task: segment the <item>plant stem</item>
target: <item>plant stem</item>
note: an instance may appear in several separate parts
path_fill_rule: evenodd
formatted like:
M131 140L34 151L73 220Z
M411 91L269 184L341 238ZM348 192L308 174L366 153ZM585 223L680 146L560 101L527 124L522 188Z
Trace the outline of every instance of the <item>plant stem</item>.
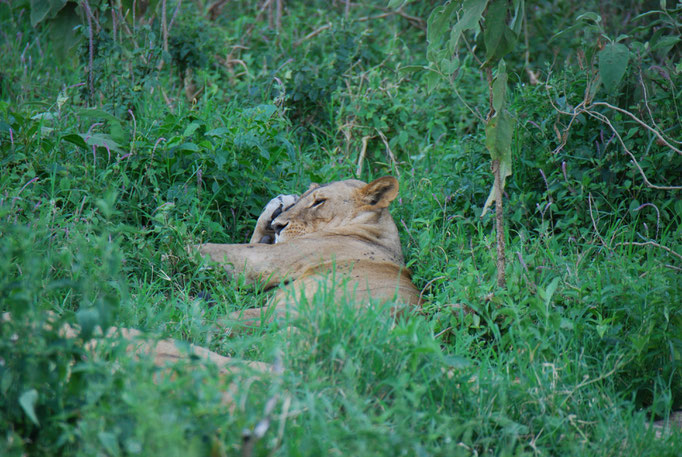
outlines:
M504 288L506 284L505 272L506 262L505 246L504 227L503 205L502 200L503 196L502 189L502 185L499 160L493 160L492 165L492 169L494 176L494 181L496 209L495 213L496 219L496 241L497 257L496 261L497 271L497 282L498 286Z

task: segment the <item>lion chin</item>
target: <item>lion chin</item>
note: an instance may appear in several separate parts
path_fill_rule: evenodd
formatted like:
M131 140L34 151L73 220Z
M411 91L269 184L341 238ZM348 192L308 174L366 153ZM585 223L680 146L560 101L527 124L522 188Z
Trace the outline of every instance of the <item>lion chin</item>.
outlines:
M235 313L229 320L243 323L247 329L283 315L294 316L302 300L309 300L322 290L334 290L335 300L349 301L358 306L364 306L370 303L387 302L397 305L415 305L419 303L419 292L412 283L410 273L405 267L398 231L388 209L389 205L398 195L398 182L394 177L386 176L368 183L357 180L338 181L323 185L313 184L300 197L295 195L279 195L268 203L259 218L249 244L205 244L194 247L201 255L221 265L232 275L243 275L248 283L261 283L266 289L275 289L273 296L265 306Z

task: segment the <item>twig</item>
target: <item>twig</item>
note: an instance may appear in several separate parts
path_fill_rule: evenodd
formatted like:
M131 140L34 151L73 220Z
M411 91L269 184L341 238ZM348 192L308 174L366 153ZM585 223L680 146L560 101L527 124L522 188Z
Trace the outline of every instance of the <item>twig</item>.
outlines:
M621 136L608 118L604 115L600 113L586 109L584 112L590 116L601 121L609 126L609 127L615 135L624 151L631 159L635 165L647 186L651 188L662 190L682 190L682 186L661 186L653 184L649 181L647 177L633 153L627 148Z
M170 21L168 25L168 32L170 33L171 30L182 3L182 0L178 0L172 16Z
M670 144L657 130L651 127L637 117L631 112L615 106L605 102L593 102L587 109L591 108L593 106L604 106L619 112L628 116L636 122L645 128L650 131L662 142L671 149L679 154L682 154L682 150L679 149Z
M263 414L264 417L258 422L252 430L244 429L242 433L242 437L244 444L242 450L242 457L251 457L255 445L265 434L269 428L271 420L271 416L279 398L279 393L275 393L266 403ZM276 375L280 375L284 372L281 356L277 355L272 367L272 373ZM285 406L282 417L286 417L290 402L285 397ZM280 432L284 426L280 424Z
M650 107L648 101L648 94L647 90L646 85L643 80L642 74L640 69L639 76L639 81L642 88L644 104L651 119L653 125L656 130L663 131L657 125ZM682 144L682 141L678 141L676 140L672 139L670 140L678 144Z
M283 0L276 0L276 22L275 20L276 30L279 32L281 29L281 25L283 5Z
M316 36L322 32L323 31L328 29L332 27L332 23L331 22L327 24L326 24L311 32L309 34L302 38L294 42L294 47L298 46L305 41Z
M422 297L424 293L434 282L438 280L444 279L447 277L445 276L438 276L438 277L431 279L433 280L428 281L426 285L424 286L420 292L418 303L422 303Z
M593 227L595 232L597 236L604 246L608 249L610 249L600 234L596 224L596 222L593 215L592 206L592 196L590 192L588 195L588 203L589 211Z
M167 12L167 0L162 0L162 16L161 21L163 41L163 48L165 52L168 52L168 32L166 12Z
M90 94L90 101L92 102L94 99L94 87L93 64L94 45L93 28L93 22L92 13L89 5L87 0L83 0L82 4L85 11L88 23L88 41L89 39L88 47L89 51L88 60L88 86Z
M365 159L368 141L370 139L374 136L364 136L362 139L362 146L358 160L357 165L356 176L358 179L361 177L364 159Z
M291 402L291 396L287 395L284 398L282 408L282 412L280 416L280 421L276 441L270 454L268 455L273 456L279 448L283 438L286 420Z
M627 245L638 246L646 246L648 245L660 248L682 261L682 256L673 250L665 246L653 241L647 241L645 242L620 242L615 245L615 247L623 246Z
M494 160L492 166L494 175L494 179L496 210L496 245L497 257L496 261L497 267L497 283L499 287L504 288L506 284L506 265L505 242L504 228L502 179L500 169L500 160Z
M394 170L399 179L400 177L400 172L397 166L397 162L395 157L392 151L384 134L377 128L376 130L385 146L387 154L389 155L389 157L392 162Z

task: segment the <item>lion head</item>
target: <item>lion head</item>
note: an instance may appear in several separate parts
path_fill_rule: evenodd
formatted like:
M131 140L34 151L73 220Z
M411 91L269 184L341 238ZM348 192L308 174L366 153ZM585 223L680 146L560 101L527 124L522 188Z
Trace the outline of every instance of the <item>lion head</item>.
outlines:
M378 179L368 184L358 180L351 180L339 181L324 185L312 184L306 192L299 198L297 202L272 220L271 226L275 233L275 242L280 243L316 232L344 232L350 226L382 225L382 217L386 215L390 218L386 207L394 200L398 193L398 183L395 178L387 176Z

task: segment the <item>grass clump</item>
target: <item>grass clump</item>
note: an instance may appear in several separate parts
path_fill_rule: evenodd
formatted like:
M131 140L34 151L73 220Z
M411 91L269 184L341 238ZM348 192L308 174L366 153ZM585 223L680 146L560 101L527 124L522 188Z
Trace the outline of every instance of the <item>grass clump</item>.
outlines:
M433 5L410 1L398 13L369 5L319 2L287 4L278 22L276 10L233 1L229 7L167 2L125 15L122 5L90 4L92 26L72 5L31 24L32 2L0 4L0 312L0 325L0 455L10 455L573 455L679 455L682 444L679 432L656 438L652 424L682 409L681 213L679 190L647 188L622 146L635 153L649 179L664 186L679 186L681 157L627 115L602 107L624 140L618 144L605 124L583 113L571 123L563 112L577 106L590 83L599 41L587 32L548 37L581 12L555 2L538 3L528 15L528 53L538 61L527 68L510 58L510 103L518 115L513 145L515 173L507 182L507 289L495 286L493 218L479 216L490 186L488 159L478 113L485 109L488 95L474 58L463 55L450 87L413 68L426 65L424 23ZM386 307L333 303L331 290L306 302L295 334L268 328L233 339L215 331L215 323L236 310L263 304L264 295L219 271L200 269L185 253L185 245L203 242L245 243L262 207L274 194L300 192L310 183L357 177L366 180L386 174L399 176L401 191L391 210L401 233L405 256L425 303L417 313L393 319ZM657 12L637 16L633 28L616 5L603 23L610 37L617 23L628 29L631 66L616 92L596 91L597 98L656 124L669 143L679 137L679 68L669 56L679 55L679 41L648 48L640 43L674 32L668 16ZM220 377L216 367L191 359L163 371L144 357L130 357L118 338L101 338L94 354L58 331L62 324L79 324L87 334L112 326L138 328L149 336L202 345L227 356L283 365L282 375ZM74 46L65 49L51 38L61 14L76 21ZM231 381L236 387L233 406L221 403ZM244 443L244 430L253 437L266 420L269 427L261 437ZM634 10L646 13L644 4L632 2ZM584 8L607 7L589 1ZM527 70L542 78L532 83Z

